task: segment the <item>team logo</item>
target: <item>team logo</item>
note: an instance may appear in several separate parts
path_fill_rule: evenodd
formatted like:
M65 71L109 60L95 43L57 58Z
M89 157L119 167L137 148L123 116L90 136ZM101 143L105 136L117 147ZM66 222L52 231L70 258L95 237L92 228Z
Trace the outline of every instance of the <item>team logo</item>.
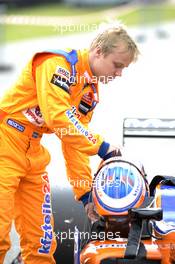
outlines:
M79 120L81 118L81 114L78 112L76 107L74 106L72 106L72 112Z
M73 114L72 110L68 110L64 113L71 122L76 130L77 133L84 135L87 139L89 141L93 143L94 144L98 143L97 142L97 139L95 137L81 122L76 118L75 114Z
M21 132L23 132L25 129L25 127L21 125L17 122L11 119L8 119L7 122L7 124Z
M70 83L65 77L65 76L63 77L59 75L53 74L51 81L51 83L62 89L68 93L69 93L69 89Z
M21 112L23 113L23 114L29 121L30 122L35 125L38 126L42 126L44 124L44 120L41 112L39 106L35 106L37 107L29 108L28 108Z
M50 251L53 238L53 228L51 222L52 211L51 204L51 198L49 181L47 173L45 173L41 176L42 178L43 184L43 188L42 188L44 200L43 199L42 207L43 223L41 226L41 229L43 233L43 235L44 236L40 237L40 248L38 249L38 253L43 254L49 254Z
M66 69L59 66L57 66L56 70L56 74L60 75L68 79L70 79L70 72Z
M93 98L93 96L91 92L87 92L89 93L85 93L82 98L81 101L82 99L85 103L89 104L92 104Z

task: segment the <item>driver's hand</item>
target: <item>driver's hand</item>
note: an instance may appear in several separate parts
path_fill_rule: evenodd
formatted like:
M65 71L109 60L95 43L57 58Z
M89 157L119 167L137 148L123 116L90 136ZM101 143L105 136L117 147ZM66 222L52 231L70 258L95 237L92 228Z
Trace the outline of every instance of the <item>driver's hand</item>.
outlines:
M91 201L89 204L88 202L85 206L85 212L86 212L88 217L91 221L93 223L99 220L100 218L100 217L97 213L94 207L94 205Z
M118 146L110 145L108 150L106 154L110 153L110 152L114 151L118 152L119 157L121 154L122 146Z
M121 149L121 147L117 147L112 145L111 144L106 154L103 158L103 160L106 160L112 157L118 157L122 156Z

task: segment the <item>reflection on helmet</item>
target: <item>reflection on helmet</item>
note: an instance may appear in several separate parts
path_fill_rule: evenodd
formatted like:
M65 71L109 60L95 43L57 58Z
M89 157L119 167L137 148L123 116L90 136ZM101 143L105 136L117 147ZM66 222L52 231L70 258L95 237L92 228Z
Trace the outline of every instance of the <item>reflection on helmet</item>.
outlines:
M140 207L143 203L146 196L148 195L146 183L142 171L133 164L127 161L113 158L107 162L103 164L97 173L93 183L93 192L92 190L93 199L97 212L102 216L119 216L128 214L128 209L135 207L135 208Z

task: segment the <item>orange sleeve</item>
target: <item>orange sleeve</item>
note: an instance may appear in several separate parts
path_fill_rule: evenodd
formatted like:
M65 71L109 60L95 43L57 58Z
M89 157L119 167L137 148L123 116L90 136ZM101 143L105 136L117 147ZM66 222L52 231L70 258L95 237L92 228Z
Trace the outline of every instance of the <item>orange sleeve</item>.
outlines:
M70 145L63 142L62 143L62 148L65 160L67 175L68 180L73 189L75 196L75 200L79 200L83 195L91 190L92 182L91 170L89 164L89 156L84 153L81 153L80 151L73 149Z
M38 103L45 121L47 125L51 130L55 132L58 137L65 143L71 145L72 148L76 150L89 155L93 155L97 154L102 143L103 139L100 135L94 134L89 131L86 125L82 124L74 115L71 110L69 84L68 82L62 84L61 82L63 75L66 79L70 74L70 65L66 62L65 58L57 56L52 57L47 59L37 66L35 72L36 87L37 93Z

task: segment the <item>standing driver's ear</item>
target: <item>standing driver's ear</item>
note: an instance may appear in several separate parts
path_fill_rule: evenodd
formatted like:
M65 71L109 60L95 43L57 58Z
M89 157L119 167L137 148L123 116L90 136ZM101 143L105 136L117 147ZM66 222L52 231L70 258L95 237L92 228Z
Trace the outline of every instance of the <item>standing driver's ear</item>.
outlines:
M97 46L95 50L95 54L97 58L101 56L102 52L101 47L99 46Z

